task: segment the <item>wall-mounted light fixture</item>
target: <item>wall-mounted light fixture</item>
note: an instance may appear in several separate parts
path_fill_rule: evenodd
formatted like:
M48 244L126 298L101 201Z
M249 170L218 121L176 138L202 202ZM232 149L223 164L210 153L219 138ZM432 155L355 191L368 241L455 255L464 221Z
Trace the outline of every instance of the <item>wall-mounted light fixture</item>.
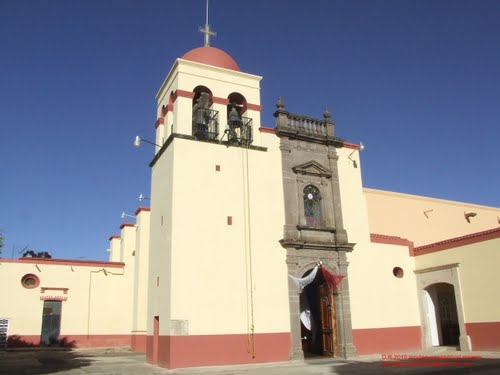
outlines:
M141 203L143 200L150 200L150 198L141 193L138 198L138 199Z
M464 212L464 216L465 220L469 223L471 222L470 219L471 218L476 216L478 214L474 212L467 212L469 213Z
M365 148L364 144L361 142L360 142L356 150L355 148L348 156L348 159L352 161L354 168L358 168L358 167L357 163L355 159L352 159L352 156L358 149L360 152L364 150Z
M135 219L136 217L132 215L127 214L124 212L122 212L121 217L123 219L126 217L134 218Z
M145 142L156 146L161 148L162 146L150 141L143 139L138 136L136 136L133 143L133 146L137 148L140 147L141 143L141 142Z

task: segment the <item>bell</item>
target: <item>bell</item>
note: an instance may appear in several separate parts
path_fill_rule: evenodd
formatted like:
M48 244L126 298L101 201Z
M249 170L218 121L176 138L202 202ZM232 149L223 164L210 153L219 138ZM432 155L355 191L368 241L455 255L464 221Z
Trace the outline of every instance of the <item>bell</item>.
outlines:
M241 120L239 115L234 106L229 113L228 123L231 129L241 127Z

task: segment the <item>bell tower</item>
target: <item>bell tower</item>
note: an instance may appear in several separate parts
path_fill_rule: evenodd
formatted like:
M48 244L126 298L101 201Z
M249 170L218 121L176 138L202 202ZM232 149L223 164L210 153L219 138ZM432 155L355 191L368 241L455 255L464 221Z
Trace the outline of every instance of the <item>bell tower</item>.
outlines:
M151 188L150 245L147 351L148 360L169 368L288 360L290 346L288 312L286 263L278 241L283 221L283 195L281 185L281 168L276 135L260 131L260 76L242 72L235 60L221 49L207 45L190 50L176 60L157 93L156 150L150 165L152 172ZM273 212L273 221L269 220L269 212Z

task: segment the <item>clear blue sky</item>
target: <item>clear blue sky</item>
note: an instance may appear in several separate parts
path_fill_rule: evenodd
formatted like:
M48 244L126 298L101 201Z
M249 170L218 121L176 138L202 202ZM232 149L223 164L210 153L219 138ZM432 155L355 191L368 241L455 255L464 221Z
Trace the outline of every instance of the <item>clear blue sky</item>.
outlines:
M218 33L212 45L223 49L233 56L243 71L262 76L262 123L272 128L275 99L282 94L287 110L320 118L324 107L330 107L336 122L337 135L351 142L365 142L362 163L364 186L499 207L500 119L500 0L316 0L306 1L264 0L241 1L211 0L211 24ZM175 59L194 47L202 45L203 36L196 31L205 20L204 0L169 1L165 0L0 0L0 122L1 126L0 223L7 240L3 255L9 257L26 246L37 251L49 251L57 258L107 259L108 236L119 233L121 211L132 214L139 205L138 194L149 194L152 147L132 148L134 135L154 140L155 94Z

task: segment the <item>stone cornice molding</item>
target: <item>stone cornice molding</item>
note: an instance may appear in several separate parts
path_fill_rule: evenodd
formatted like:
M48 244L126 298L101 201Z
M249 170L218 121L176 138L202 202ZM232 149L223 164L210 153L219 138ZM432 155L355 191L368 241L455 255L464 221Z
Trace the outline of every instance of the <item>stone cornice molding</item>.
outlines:
M319 163L313 160L309 161L309 162L292 167L293 172L297 174L317 176L321 177L332 178L332 172L323 166Z
M198 139L191 135L187 135L178 133L172 133L165 142L148 166L153 167L165 151L172 143L175 138L193 141L198 142L202 142L229 147L238 147L247 148L250 150L260 151L267 152L268 148L266 147L249 145L247 146L238 146L226 141L216 140L202 140Z
M352 252L355 245L354 243L337 244L334 242L316 242L300 240L288 239L283 239L279 241L281 245L285 248L303 249L312 250L337 251L341 251Z

